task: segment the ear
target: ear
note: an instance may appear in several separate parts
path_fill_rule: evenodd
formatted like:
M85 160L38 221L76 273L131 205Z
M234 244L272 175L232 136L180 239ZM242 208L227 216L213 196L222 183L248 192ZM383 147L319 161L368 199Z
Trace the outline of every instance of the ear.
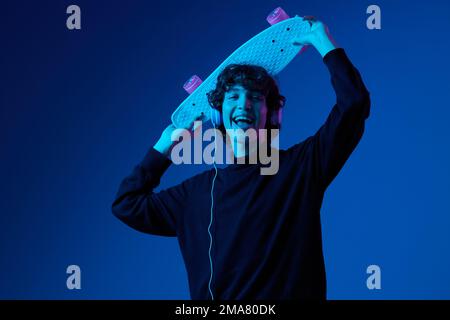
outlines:
M279 108L279 109L275 111L271 111L270 120L270 122L271 126L278 127L282 126L281 125L282 119L282 107Z
M213 109L218 111L221 112L221 105L216 105L212 106Z

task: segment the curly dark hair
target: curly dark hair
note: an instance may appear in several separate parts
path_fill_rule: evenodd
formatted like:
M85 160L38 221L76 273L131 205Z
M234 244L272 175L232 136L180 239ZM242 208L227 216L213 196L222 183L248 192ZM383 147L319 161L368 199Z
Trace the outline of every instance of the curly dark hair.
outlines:
M208 100L211 107L221 112L225 93L235 85L238 84L242 85L246 90L259 92L265 96L268 112L265 129L281 129L281 124L275 125L270 124L270 120L272 113L277 111L284 106L286 99L280 93L276 82L263 67L255 65L245 64L230 64L220 74L217 79L217 83L215 89L207 93ZM223 123L218 129L224 134L226 129L224 128Z

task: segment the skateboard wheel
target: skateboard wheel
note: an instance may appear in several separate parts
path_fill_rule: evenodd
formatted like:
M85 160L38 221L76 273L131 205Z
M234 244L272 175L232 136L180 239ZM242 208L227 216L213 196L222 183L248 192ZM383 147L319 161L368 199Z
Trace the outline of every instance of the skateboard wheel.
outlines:
M183 86L184 89L190 94L195 91L196 88L199 87L202 82L202 80L197 75L193 75L187 80Z
M266 19L270 25L273 25L277 23L290 18L287 14L281 7L278 7L275 9L268 15Z

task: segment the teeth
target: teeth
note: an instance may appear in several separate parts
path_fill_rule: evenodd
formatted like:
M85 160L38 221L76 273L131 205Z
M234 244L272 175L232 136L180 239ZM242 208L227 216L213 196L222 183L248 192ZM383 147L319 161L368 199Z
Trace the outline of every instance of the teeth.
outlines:
M244 116L237 116L239 117L235 117L234 120L235 122L242 121L247 123L251 123L253 121L249 118Z

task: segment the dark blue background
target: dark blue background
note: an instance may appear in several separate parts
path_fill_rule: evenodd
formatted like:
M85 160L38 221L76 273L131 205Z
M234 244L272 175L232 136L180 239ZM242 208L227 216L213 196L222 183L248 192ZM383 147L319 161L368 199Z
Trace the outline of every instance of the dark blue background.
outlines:
M127 298L158 299L189 299L187 276L176 239L145 235L132 230L113 217L110 207L120 182L141 159L169 123L171 113L186 96L181 85L194 72L205 78L235 49L268 26L265 18L272 9L280 5L291 15L314 15L327 24L335 38L361 72L372 97L372 110L363 140L327 192L322 209L324 248L330 299L409 299L450 298L450 210L449 94L450 90L448 54L449 50L450 5L448 1L375 1L382 9L382 30L367 30L366 24L368 1L178 1L11 1L1 6L1 108L0 113L1 169L1 227L0 298L63 299ZM314 133L325 119L335 100L328 73L317 52L311 49L291 63L279 76L282 93L288 97L280 143L285 149ZM203 170L206 166L171 166L162 179L161 188L169 187ZM80 5L82 14L82 30L70 32L66 27L66 7L71 4ZM366 267L371 264L380 265L382 273L382 290L369 291L366 286ZM66 266L78 264L82 271L82 289L71 291L66 288Z

